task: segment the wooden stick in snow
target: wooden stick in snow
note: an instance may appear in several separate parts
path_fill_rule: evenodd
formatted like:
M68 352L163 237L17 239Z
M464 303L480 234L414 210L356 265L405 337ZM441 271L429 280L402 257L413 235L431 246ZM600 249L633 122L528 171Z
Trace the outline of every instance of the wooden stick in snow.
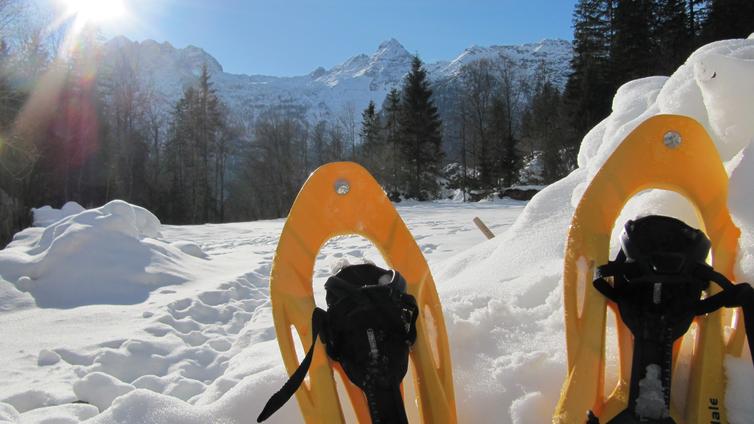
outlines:
M495 237L495 234L482 222L480 218L474 216L473 221L479 229L486 237L487 239L491 239Z

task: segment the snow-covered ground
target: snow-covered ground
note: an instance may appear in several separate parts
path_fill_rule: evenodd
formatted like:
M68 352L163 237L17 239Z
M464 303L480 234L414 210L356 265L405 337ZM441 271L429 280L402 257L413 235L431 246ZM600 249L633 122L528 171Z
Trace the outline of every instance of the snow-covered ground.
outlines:
M88 418L109 407L115 397L140 387L203 406L193 422L213 422L226 415L239 418L256 416L265 400L283 381L283 369L274 336L268 298L268 273L284 220L197 226L159 226L149 212L122 202L115 202L80 214L82 209L71 203L61 210L42 208L36 210L37 224L50 226L25 229L0 256L0 328L3 334L0 352L4 364L0 373L0 422L21 413L18 422L30 423L53 417ZM398 208L432 267L486 240L471 220L477 215L498 235L510 226L523 209L525 202L498 201L474 204L404 202ZM382 261L372 244L361 237L341 237L326 244L317 261L316 282L321 283L343 259L353 263L367 259ZM208 413L215 401L248 377L250 381L265 380L262 388L242 392L244 414ZM271 422L300 422L294 401ZM163 401L142 392L142 402ZM178 416L169 416L162 422L186 422ZM146 422L131 415L122 422ZM82 399L97 407L72 403ZM104 417L103 421L120 420L116 417Z
M69 215L61 210L53 224L20 232L11 246L0 252L0 358L0 419L16 423L69 423L89 419L90 423L236 423L252 421L270 395L286 380L274 337L268 300L268 274L282 220L192 227L161 226L150 212L118 201L100 208ZM612 114L585 136L581 146L577 171L540 192L526 205L512 202L403 204L398 207L428 259L438 287L450 339L459 422L534 424L549 422L565 376L565 350L561 282L564 243L572 214L591 178L628 133L650 116L663 113L686 115L698 120L710 133L730 174L729 208L741 232L737 281L754 281L754 124L751 101L754 97L754 35L748 39L717 42L699 49L670 77L645 78L623 85L614 98ZM730 424L754 423L754 374L749 357L726 359L728 390L725 403ZM626 219L649 213L672 215L699 226L690 204L677 194L657 190L639 194L623 209L613 239ZM332 265L344 258L352 261L376 255L365 240L341 237L325 246L317 264L316 283L321 282ZM302 422L294 401L288 403L270 422ZM478 214L499 236L486 242L470 221ZM615 370L608 368L606 388L615 383ZM614 346L608 347L608 359L615 356ZM43 209L46 219L56 212ZM78 398L90 404L70 404Z

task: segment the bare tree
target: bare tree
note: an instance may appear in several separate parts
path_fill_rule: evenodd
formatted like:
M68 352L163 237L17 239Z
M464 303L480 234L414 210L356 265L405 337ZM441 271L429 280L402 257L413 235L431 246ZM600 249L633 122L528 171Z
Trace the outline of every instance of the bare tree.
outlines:
M486 59L482 59L470 63L464 66L461 71L461 82L463 86L462 95L464 126L473 134L472 141L472 156L476 170L479 174L478 178L481 185L486 186L491 185L493 176L493 164L492 149L490 137L490 111L496 89L497 82L494 74L495 70L492 62Z
M519 82L513 66L507 58L501 57L497 69L497 90L494 97L492 106L492 131L494 140L495 160L495 176L501 180L502 186L510 186L516 182L516 176L521 165L520 162L519 141L516 135L517 118L520 114L519 107L522 98L523 88ZM547 66L542 62L542 67Z
M0 38L6 38L10 36L14 26L24 15L27 5L26 3L20 0L0 0Z
M337 119L343 130L343 136L347 144L350 144L350 160L356 160L356 154L357 127L356 116L356 108L353 102L349 101L342 108Z

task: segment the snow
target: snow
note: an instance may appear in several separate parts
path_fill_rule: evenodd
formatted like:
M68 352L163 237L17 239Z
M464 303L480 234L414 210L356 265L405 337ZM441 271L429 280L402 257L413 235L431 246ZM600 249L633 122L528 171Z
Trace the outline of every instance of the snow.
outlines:
M77 398L82 401L95 406L99 411L104 410L109 407L114 399L135 389L133 385L122 383L119 379L107 374L99 372L94 372L88 374L83 378L75 382L73 386L73 390Z
M665 403L663 385L660 377L661 373L661 367L656 364L651 364L646 367L644 378L639 381L639 394L636 400L636 413L640 418L657 420L662 419L667 417L669 412Z
M0 419L13 423L52 422L126 423L247 423L286 379L273 329L268 288L271 264L283 220L181 227L162 225L148 211L122 202L115 202L22 231L0 255L0 324L5 342L0 345L4 366L0 373ZM566 361L561 284L564 244L572 213L590 180L621 140L643 120L658 113L688 114L708 129L724 160L731 179L729 203L734 220L741 230L738 280L754 280L754 213L751 183L754 173L754 121L744 118L754 95L754 39L717 42L699 49L672 76L646 78L623 85L614 98L612 114L585 136L579 154L579 169L543 190L527 203L504 200L466 204L455 202L402 202L396 206L428 260L437 284L450 340L459 422L549 423L565 377ZM747 353L743 358L726 358L728 385L725 407L731 424L754 423L754 371ZM322 247L314 272L316 301L323 307L323 282L338 263L369 260L385 265L369 241L358 237L337 237ZM626 206L617 221L613 241L625 220L649 213L662 213L698 226L693 209L680 195L658 190L638 194ZM303 422L293 400L269 420L278 423ZM471 221L477 215L498 235L488 242ZM608 366L606 389L616 382L616 367ZM675 373L673 387L683 385L684 373ZM416 405L408 402L409 417L416 417ZM615 359L615 346L608 346L607 357ZM608 330L608 340L614 340L614 323Z
M69 308L90 304L119 304L138 303L147 299L149 291L164 285L178 284L191 278L182 267L190 260L202 256L201 250L194 245L183 242L166 243L160 240L160 221L148 210L120 201L113 201L101 207L70 215L72 207L64 208L56 216L66 216L43 228L29 228L16 235L12 243L0 253L0 263L3 278L16 283L16 289L30 294L40 308ZM44 209L40 217L40 223L55 215L51 209Z
M0 328L15 342L0 345L0 356L8 359L8 367L1 371L0 405L21 415L10 422L22 422L30 413L61 416L73 400L85 401L102 413L90 422L233 422L257 415L270 394L277 391L285 379L272 324L268 293L268 275L283 220L203 226L165 226L148 219L124 219L122 215L146 215L144 210L118 201L119 205L87 210L46 227L26 229L9 248L0 253L9 262L0 266L0 274L7 280L14 280L6 270L33 266L22 253L43 241L45 231L65 238L74 223L88 222L89 238L98 239L97 250L113 249L134 275L143 275L142 266L127 260L134 252L111 240L112 229L129 232L131 242L151 241L139 248L158 259L158 253L175 245L194 245L208 258L201 260L174 248L175 264L156 263L151 271L168 272L180 267L190 279L164 286L149 287L148 298L138 303L105 304L99 303L67 307L38 305L33 297L25 304L18 304L0 315ZM471 220L477 215L499 234L512 224L526 203L499 199L494 202L476 204L403 202L398 206L431 264L448 258L485 240ZM338 264L371 260L384 265L375 248L366 240L358 237L340 237L325 246L317 262L318 301L324 303L323 282ZM110 272L108 264L86 258L74 250L65 250L59 262L72 261L102 281L122 279L123 269ZM300 422L300 415L294 401L274 416L272 422ZM138 277L129 281L131 293L142 293L142 284ZM115 209L119 225L99 226L100 220L110 220ZM10 281L3 281L0 286L24 295ZM58 273L63 282L69 270L62 266Z
M33 410L21 415L19 424L75 424L93 417L99 413L95 406L84 404L70 404L51 407L46 407Z
M60 209L55 209L48 205L40 208L32 208L33 218L33 226L45 227L61 219L84 211L86 209L74 201L69 201Z
M529 77L535 76L542 65L551 73L550 77L553 84L560 88L564 88L570 71L569 63L572 57L572 45L569 41L545 39L537 43L529 43L521 45L496 46L484 47L475 45L466 49L454 59L448 62L439 62L426 66L434 80L459 76L462 67L467 64L482 59L487 59L493 61L503 60L505 64L514 64L517 71Z
M726 357L726 376L729 382L728 392L726 394L726 406L728 406L729 420L732 423L741 423L752 422L752 417L754 417L754 402L752 402L752 393L754 393L754 379L751 378L751 366L752 362L750 357L735 358L731 357ZM730 408L731 405L735 405L735 408Z
M57 353L48 349L44 349L39 352L38 358L38 362L37 362L39 366L48 366L53 365L57 363L61 360L61 356Z

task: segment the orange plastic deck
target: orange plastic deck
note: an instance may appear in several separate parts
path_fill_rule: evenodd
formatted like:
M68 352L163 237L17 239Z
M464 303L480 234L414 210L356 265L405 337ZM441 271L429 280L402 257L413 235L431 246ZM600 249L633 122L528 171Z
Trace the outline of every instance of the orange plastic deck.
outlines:
M282 232L271 271L270 285L272 306L278 343L288 372L292 373L299 365L291 332L292 325L298 333L303 346L311 346L311 317L315 304L312 287L312 275L317 255L322 245L335 236L355 234L367 238L379 249L389 266L400 272L408 283L407 291L416 298L420 311L417 327L418 338L410 354L420 416L423 423L456 423L456 414L450 354L441 306L432 276L425 260L413 237L380 186L366 170L356 163L340 162L324 165L311 174L297 196ZM308 379L295 394L305 421L310 424L345 423L332 369L340 372L359 422L368 424L370 420L363 392L349 381L337 364L329 361L322 343L317 343ZM433 347L439 360L433 359ZM428 323L432 323L432 331L428 331Z
M591 286L595 266L607 263L611 232L621 211L629 199L640 191L655 188L675 191L686 197L696 208L705 231L712 242L713 267L733 281L733 272L740 232L731 219L727 205L728 195L728 177L715 146L702 126L691 118L671 115L659 115L648 119L632 132L615 151L596 175L585 192L575 212L569 231L564 263L564 299L568 362L568 372L553 419L557 424L584 424L587 410L593 409L604 424L627 407L631 371L632 335L622 322L618 323L619 357L620 364L618 384L606 399L603 394L604 382L606 307L615 307ZM671 415L678 424L693 424L711 421L709 405L712 399L724 406L725 385L724 355L728 353L739 356L742 352L745 334L742 328L733 328L730 340L725 341L725 324L731 325L731 312L720 311L696 319L698 326L685 409L671 404ZM671 131L678 133L683 141L673 149L665 145L664 136ZM583 309L579 312L578 291L581 286L583 291ZM741 322L740 311L736 311L734 323ZM728 422L723 408L720 422ZM713 283L714 291L720 290Z

